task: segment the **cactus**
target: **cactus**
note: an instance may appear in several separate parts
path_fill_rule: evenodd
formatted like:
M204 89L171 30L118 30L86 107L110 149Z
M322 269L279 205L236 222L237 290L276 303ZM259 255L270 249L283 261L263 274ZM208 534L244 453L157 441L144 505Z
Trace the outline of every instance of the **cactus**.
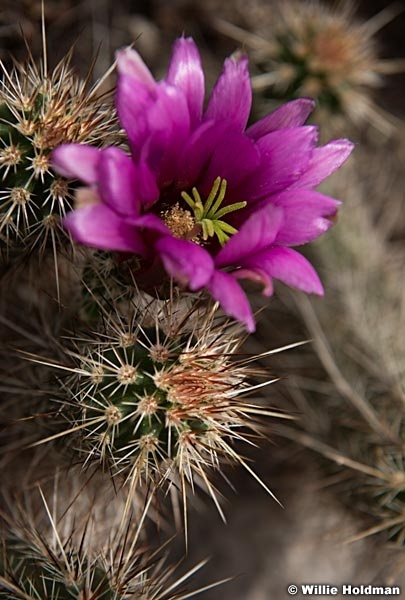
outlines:
M58 239L69 239L59 223L72 206L72 183L56 175L51 167L51 151L63 142L88 142L99 146L109 141L114 133L117 140L117 126L113 108L104 97L98 97L98 92L103 80L88 90L87 80L83 81L78 78L70 67L71 54L67 54L52 71L48 70L46 56L39 66L32 58L27 64L17 63L10 74L3 65L3 79L0 89L0 177L2 181L0 195L0 241L8 247L16 243L31 250L38 245L43 251L50 243L54 249Z
M304 2L296 1L285 2L281 1L271 6L262 2L250 3L239 6L239 11L250 26L250 30L245 30L224 19L213 18L214 26L220 31L251 48L258 71L252 80L254 89L263 95L265 102L308 96L316 99L318 107L316 115L323 125L337 131L347 127L348 122L363 127L371 123L375 128L387 135L394 133L396 121L393 116L382 109L373 99L376 89L383 87L383 76L403 72L405 68L403 59L381 59L378 55L378 46L375 33L396 17L397 9L393 6L385 9L367 21L355 18L352 3L342 2L330 6L318 0Z
M23 256L21 274L1 298L6 310L4 359L15 364L4 384L8 397L1 410L6 432L0 465L6 497L17 480L17 505L23 499L35 505L34 486L45 486L63 471L68 507L58 506L58 485L54 485L52 509L42 493L42 521L32 514L4 516L3 552L0 558L0 599L99 600L182 600L193 596L181 588L195 568L172 583L174 569L164 567L158 551L149 553L137 542L146 542L146 515L161 523L166 505L153 500L170 496L177 525L181 524L181 501L187 542L188 497L199 487L211 498L224 519L215 477L229 465L245 468L272 497L272 492L252 468L239 449L264 437L266 430L263 417L291 418L280 411L269 408L267 401L249 396L276 380L254 364L283 348L249 356L241 351L246 335L242 325L231 321L231 316L242 318L249 300L237 293L239 276L250 275L272 293L272 277L254 261L264 251L271 274L273 244L277 255L277 240L269 235L269 223L241 214L239 234L248 223L240 246L246 245L246 268L218 266L216 241L208 229L220 216L247 207L247 197L217 209L224 199L226 179L214 173L222 192L207 195L204 212L197 187L179 194L194 214L201 235L191 235L192 213L166 203L167 183L163 175L156 180L156 206L149 219L143 197L134 220L137 230L117 228L117 241L122 233L141 235L145 261L156 277L136 268L140 257L125 253L132 245L100 244L109 251L78 250L59 224L71 207L76 183L56 176L50 163L53 150L68 142L115 146L106 151L84 150L104 159L95 169L100 180L84 181L91 186L86 198L104 202L103 177L106 157L114 155L121 141L112 109L97 95L103 80L90 89L71 72L68 56L50 73L45 55L40 67L32 60L5 73L0 94L0 234L5 256ZM121 52L120 80L124 89L127 76L150 82L144 116L141 99L131 126L154 130L149 142L138 147L129 136L134 169L138 159L151 161L144 181L132 176L125 200L132 205L140 188L154 171L157 162L177 153L177 127L171 121L177 110L164 111L171 92L203 98L203 78L198 84L199 56L193 41L180 39L164 84L153 81L133 50ZM227 122L228 85L213 92L213 114L219 93L222 99L212 148L204 159L204 144L196 146L196 162L208 170L219 159L218 170L222 170L221 148L232 144L234 121ZM257 176L253 163L241 177L245 146L256 150L260 145L246 133L239 166L232 153L223 152L223 161L241 182ZM225 63L222 83L235 68L243 69L246 97L238 109L238 95L232 88L237 113L244 113L250 100L246 60L236 55ZM52 248L56 263L65 245L75 251L63 257L63 277L55 293L48 280ZM30 252L35 257L46 252L48 259L41 262L41 277L26 279L25 257ZM184 106L184 130L179 139L182 146L190 136L197 139L191 123L192 102ZM309 103L305 100L288 107L290 123L299 119L301 128ZM114 174L114 189L121 198L121 171L119 167ZM188 265L187 242L193 243L197 259ZM283 165L285 151L281 137L292 134L276 130ZM207 291L221 303L229 319L205 295ZM286 261L286 281L295 281L297 276ZM109 220L95 226L108 237ZM202 141L212 124L200 122ZM208 278L188 285L196 271ZM92 506L81 488L92 486ZM134 280L137 275L149 293L139 291ZM312 142L306 158L309 165L316 150ZM167 83L168 96L153 105ZM300 262L298 281L309 275ZM176 250L168 254L163 251L168 240ZM252 332L254 323L245 317L240 319ZM250 198L253 214L261 198ZM232 236L238 234L237 228L224 222ZM218 236L219 245L227 246L228 236ZM300 155L295 175L305 169ZM118 150L125 167L130 159ZM217 207L207 219L209 203ZM176 266L179 254L185 274ZM137 84L130 102L138 100ZM242 307L240 315L233 310L233 303ZM300 216L291 220L299 230ZM282 223L281 209L273 213ZM145 507L140 518L137 512L140 504ZM290 247L280 257L292 256ZM159 281L164 269L168 277ZM114 489L114 500L106 491Z
M97 560L91 561L86 557L81 557L77 551L64 549L64 556L56 554L51 548L39 548L17 538L10 538L4 541L5 551L0 568L2 575L2 582L5 589L4 595L0 590L0 598L17 599L24 597L66 600L90 598L95 595L100 600L118 600L124 597L115 592L111 586L106 567Z
M143 600L148 597L157 600L169 600L190 598L202 591L186 592L183 583L204 565L201 563L176 579L176 567L165 566L166 558L161 548L154 552L147 550L139 539L146 512L145 510L138 523L130 518L122 521L119 526L107 528L103 538L96 542L92 539L92 530L95 519L99 516L94 504L84 520L75 518L75 512L80 508L82 492L68 495L63 501L68 500L67 508L61 511L58 481L54 480L54 501L50 507L41 488L39 492L42 502L39 512L34 516L31 510L24 509L17 501L3 518L4 527L0 557L0 598L7 600L127 600ZM208 590L220 583L207 585ZM36 526L42 520L41 527Z
M209 475L211 470L219 470L225 461L239 463L259 479L233 446L236 441L242 442L259 435L261 428L255 416L263 415L276 416L281 414L244 399L246 393L264 385L260 383L252 384L251 379L266 376L265 372L249 367L256 357L238 355L241 342L241 329L217 315L217 307L194 302L189 309L183 298L171 298L165 301L154 300L138 291L127 313L119 317L119 309L113 306L110 313L102 310L104 327L86 341L82 336L68 354L75 364L60 364L41 358L33 359L72 372L67 378L60 379L58 385L62 392L48 399L48 410L54 415L57 409L64 420L53 420L54 433L36 443L40 444L67 436L71 439L71 446L81 452L85 465L98 461L115 475L123 475L134 491L145 478L154 485L179 483L184 500L187 487L199 484L211 495L221 512ZM265 484L258 480L270 492Z

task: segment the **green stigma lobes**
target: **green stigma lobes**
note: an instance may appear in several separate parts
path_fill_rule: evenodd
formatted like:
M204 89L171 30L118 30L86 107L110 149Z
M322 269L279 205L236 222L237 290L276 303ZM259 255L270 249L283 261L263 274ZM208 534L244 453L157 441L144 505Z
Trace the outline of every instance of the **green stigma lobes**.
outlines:
M192 188L192 197L186 191L182 191L181 196L193 212L193 214L196 224L200 226L202 230L202 237L205 242L208 238L216 236L220 244L223 245L227 242L230 236L236 234L238 230L222 219L224 216L245 207L247 202L239 202L221 207L226 195L227 181L218 177L214 181L212 189L207 199L203 202L197 188Z

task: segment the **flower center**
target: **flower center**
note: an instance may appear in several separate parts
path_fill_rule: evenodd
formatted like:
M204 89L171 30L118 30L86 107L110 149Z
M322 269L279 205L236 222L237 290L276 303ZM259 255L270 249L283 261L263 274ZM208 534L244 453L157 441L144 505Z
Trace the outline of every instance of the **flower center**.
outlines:
M200 228L198 227L194 218L190 211L180 207L178 201L173 207L161 213L161 216L164 222L171 231L174 237L182 239L187 239L198 243L198 236Z
M217 237L221 246L225 244L231 235L237 233L237 229L222 219L224 216L246 206L246 202L238 202L226 206L222 206L226 194L227 180L217 177L207 198L204 202L196 187L192 188L191 195L185 191L181 192L181 197L188 208L182 207L178 201L170 208L159 214L164 222L171 231L175 237L192 241L197 244L206 242L211 238Z
M206 200L203 202L197 188L192 188L191 195L184 191L180 195L193 212L194 222L201 227L201 235L203 240L206 241L211 237L216 236L220 244L224 245L231 235L236 234L238 230L223 220L224 216L230 213L245 207L247 202L239 202L228 205L221 208L226 193L227 181L218 177L214 181L213 186Z

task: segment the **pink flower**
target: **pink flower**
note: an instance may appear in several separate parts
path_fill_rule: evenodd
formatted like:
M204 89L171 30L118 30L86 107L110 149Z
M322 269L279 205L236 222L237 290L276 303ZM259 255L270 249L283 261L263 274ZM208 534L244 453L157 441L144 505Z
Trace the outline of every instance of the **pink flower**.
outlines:
M312 189L341 166L352 151L353 144L346 140L336 140L317 148L318 132L316 127L303 125L314 106L310 99L301 99L288 103L246 129L252 99L247 57L241 56L228 58L204 110L204 76L198 51L191 38L180 38L175 43L167 76L157 83L138 54L132 49L119 50L117 57L119 74L116 101L119 118L129 138L131 157L114 146L102 150L79 144L63 145L53 152L54 167L63 175L80 179L88 186L78 193L79 207L66 217L65 225L76 240L88 246L137 254L141 268L135 274L143 287L159 286L167 274L192 292L206 288L229 315L244 323L249 332L255 330L252 310L238 280L246 278L261 282L265 296L273 293L273 278L309 293L322 294L324 288L309 261L290 247L309 242L328 230L340 202Z

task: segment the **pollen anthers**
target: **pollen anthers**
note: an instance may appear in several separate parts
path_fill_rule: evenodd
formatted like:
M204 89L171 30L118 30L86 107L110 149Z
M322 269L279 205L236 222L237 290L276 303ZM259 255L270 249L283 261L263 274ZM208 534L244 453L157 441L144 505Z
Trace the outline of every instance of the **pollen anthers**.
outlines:
M223 217L246 206L246 202L239 202L228 205L222 206L226 196L227 180L217 177L214 182L211 190L204 203L196 187L192 187L191 195L185 191L181 192L181 197L193 212L194 223L202 230L199 235L205 243L210 238L217 236L220 245L224 245L231 235L237 233L237 229L222 219Z
M200 242L198 234L200 229L190 211L180 207L178 202L172 207L162 212L161 216L164 222L176 238L183 239L187 239L196 243Z

